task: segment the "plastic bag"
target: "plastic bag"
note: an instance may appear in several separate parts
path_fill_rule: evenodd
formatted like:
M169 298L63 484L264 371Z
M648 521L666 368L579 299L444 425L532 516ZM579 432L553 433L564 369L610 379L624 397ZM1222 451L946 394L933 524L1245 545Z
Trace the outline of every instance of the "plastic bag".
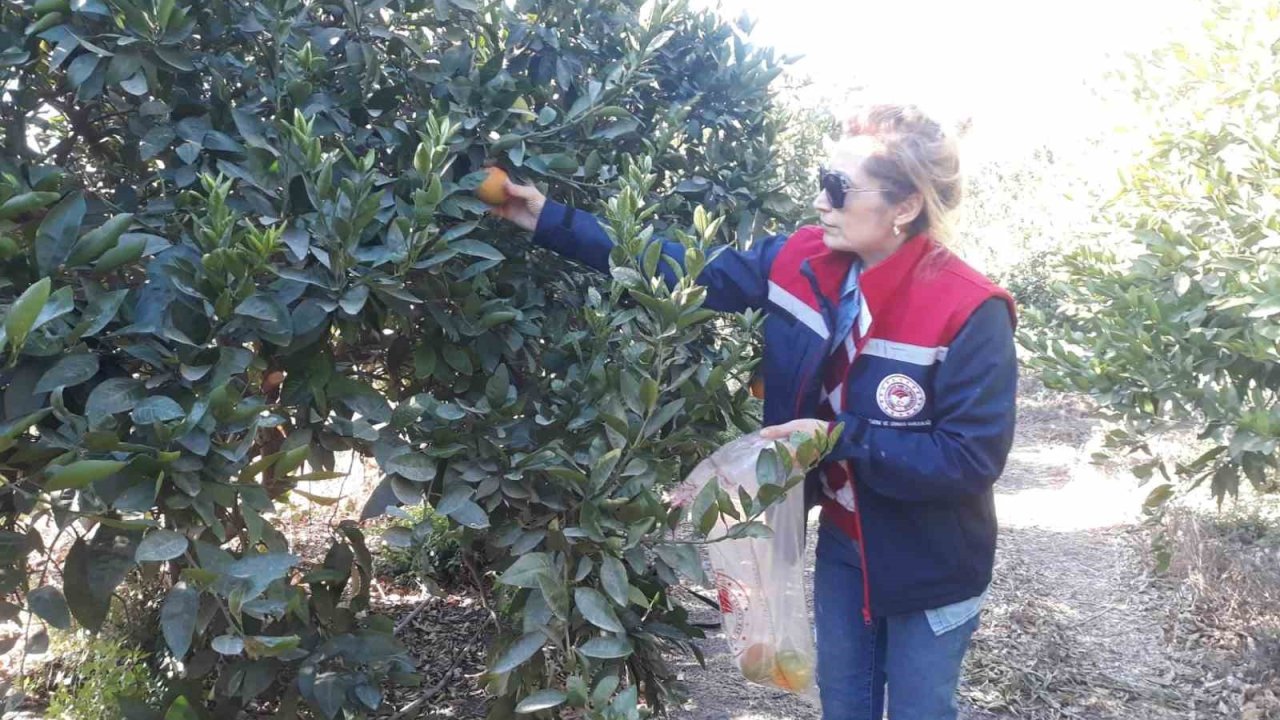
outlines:
M706 545L714 574L725 635L736 664L747 680L816 699L815 669L816 656L804 587L804 548L805 518L803 483L799 483L767 509L761 520L772 530L772 537L721 540ZM718 481L738 508L738 487L743 488L755 499L759 486L755 465L762 450L774 447L774 441L762 439L757 431L726 444L697 466L677 489L673 500L679 505L692 500L710 480ZM708 534L708 539L723 538L732 521L722 517Z

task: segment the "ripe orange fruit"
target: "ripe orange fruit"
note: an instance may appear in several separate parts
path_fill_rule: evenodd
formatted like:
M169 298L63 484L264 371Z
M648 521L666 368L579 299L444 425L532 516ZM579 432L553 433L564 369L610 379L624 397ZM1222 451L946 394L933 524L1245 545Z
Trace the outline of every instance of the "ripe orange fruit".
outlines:
M784 650L776 654L776 661L772 676L772 680L775 685L782 689L797 693L806 691L812 686L814 678L814 666L811 660L803 653L793 650Z
M747 680L758 683L766 684L771 682L776 672L775 656L773 648L769 644L761 642L752 645L739 657L739 666Z
M491 167L487 169L488 175L475 191L476 196L485 203L495 206L504 204L508 196L505 188L505 184L508 178L508 174L500 168Z

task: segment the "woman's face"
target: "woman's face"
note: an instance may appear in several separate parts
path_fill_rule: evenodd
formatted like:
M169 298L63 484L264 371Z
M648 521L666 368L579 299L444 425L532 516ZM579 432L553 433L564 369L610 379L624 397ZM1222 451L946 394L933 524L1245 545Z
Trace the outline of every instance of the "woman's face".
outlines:
M868 267L893 254L907 238L905 226L919 213L920 205L918 193L897 204L888 202L884 184L866 174L864 167L866 161L877 148L875 139L868 136L857 136L839 141L830 155L826 171L838 175L844 188L844 199L842 208L834 207L829 191L820 187L813 204L824 232L824 243L834 251L856 253ZM902 227L902 233L895 235L894 226Z

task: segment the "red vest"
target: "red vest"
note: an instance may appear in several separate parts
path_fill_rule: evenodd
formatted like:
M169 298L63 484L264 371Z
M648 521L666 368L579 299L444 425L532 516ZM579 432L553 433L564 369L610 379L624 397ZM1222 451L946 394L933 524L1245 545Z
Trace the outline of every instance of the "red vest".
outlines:
M978 306L992 297L1004 298L1015 321L1013 297L930 238L917 235L884 261L862 272L859 282L863 302L854 334L858 339L839 407L879 425L927 429L931 424L933 368L946 357L948 345ZM794 317L826 342L829 338L843 283L854 256L826 248L821 226L806 226L791 235L771 266L769 296L771 303ZM855 514L830 497L822 497L824 512L853 538L860 537ZM821 371L800 386L821 382Z

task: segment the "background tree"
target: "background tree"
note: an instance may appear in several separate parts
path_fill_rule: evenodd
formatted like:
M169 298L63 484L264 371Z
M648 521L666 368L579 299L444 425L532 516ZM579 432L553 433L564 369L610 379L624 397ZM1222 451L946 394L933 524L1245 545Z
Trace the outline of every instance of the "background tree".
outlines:
M1125 171L1123 191L1099 219L1117 230L1102 243L1068 254L1063 261L1063 299L1053 320L1056 330L1023 336L1048 384L1092 393L1123 425L1109 437L1114 445L1146 450L1150 437L1178 425L1195 427L1204 445L1196 458L1154 458L1137 470L1146 477L1158 470L1166 481L1153 489L1149 504L1159 505L1173 493L1175 477L1193 488L1207 482L1217 499L1236 494L1244 478L1260 491L1275 491L1280 458L1280 240L1275 179L1280 167L1280 105L1275 92L1280 75L1275 49L1280 41L1279 7L1273 2L1248 6L1215 1L1204 36L1193 43L1175 44L1136 60L1127 75L1135 99L1154 118L1151 149L1137 165Z

